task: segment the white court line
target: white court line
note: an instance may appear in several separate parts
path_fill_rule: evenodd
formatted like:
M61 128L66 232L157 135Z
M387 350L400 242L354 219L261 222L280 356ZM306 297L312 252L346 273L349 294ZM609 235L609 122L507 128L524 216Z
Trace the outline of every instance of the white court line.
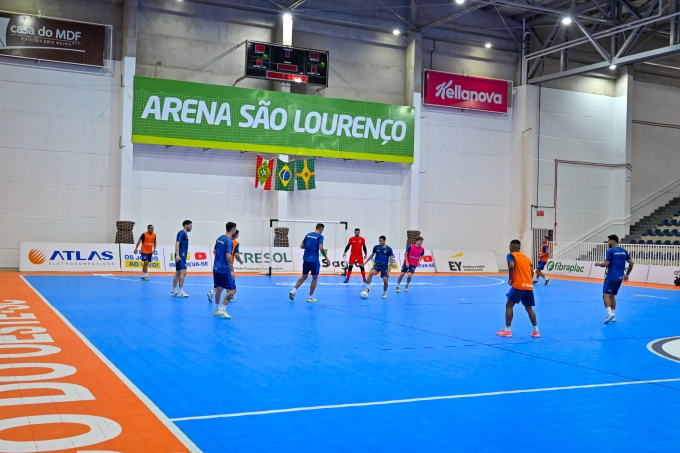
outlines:
M131 381L100 351L55 307L38 291L28 282L24 276L20 276L24 281L43 301L94 353L115 374L149 409L177 438L191 453L203 453L167 416Z
M642 297L652 298L663 299L670 299L667 297L653 296L649 295L637 294L633 294L633 296Z
M223 418L227 418L297 412L358 407L374 406L420 402L457 399L482 397L507 395L533 393L609 387L648 384L672 382L679 382L680 378L673 378L671 379L666 379L639 381L630 381L600 384L594 384L575 386L569 386L506 391L453 395L429 397L357 403L302 407L283 409L213 415L173 418L169 420L174 422Z

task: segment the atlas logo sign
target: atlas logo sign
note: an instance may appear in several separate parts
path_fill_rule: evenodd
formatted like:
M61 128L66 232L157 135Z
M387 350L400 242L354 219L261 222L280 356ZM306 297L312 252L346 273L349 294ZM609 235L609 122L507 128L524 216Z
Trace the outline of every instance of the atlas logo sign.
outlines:
M557 262L550 260L547 265L547 271L551 272L554 271L563 271L569 273L575 272L576 273L584 273L586 269L582 266L577 265L567 265L560 263L562 262Z
M48 261L46 253L39 249L31 249L28 254L28 258L31 263L35 265L41 265L47 262L47 265L100 265L104 266L109 265L114 265L114 253L111 251L100 251L92 250L88 251L78 250L54 250L51 254Z

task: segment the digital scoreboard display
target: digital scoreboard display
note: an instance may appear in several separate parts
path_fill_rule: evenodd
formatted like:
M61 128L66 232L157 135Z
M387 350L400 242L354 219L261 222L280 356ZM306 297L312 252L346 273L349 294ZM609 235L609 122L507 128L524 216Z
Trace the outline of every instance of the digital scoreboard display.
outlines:
M246 77L274 80L283 82L306 83L328 87L328 68L329 56L327 51L313 50L262 42L248 41L246 53Z

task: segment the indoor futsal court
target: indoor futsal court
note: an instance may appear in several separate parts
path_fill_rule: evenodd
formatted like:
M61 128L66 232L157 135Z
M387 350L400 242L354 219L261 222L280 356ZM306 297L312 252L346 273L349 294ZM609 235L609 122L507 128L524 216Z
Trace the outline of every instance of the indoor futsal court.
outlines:
M680 452L680 14L679 0L0 0L0 453L673 453Z
M680 310L680 292L628 285L620 294L619 322L603 326L597 284L559 279L535 290L543 338L529 338L531 326L524 313L517 313L513 339L496 337L507 284L502 276L422 277L410 287L410 292L360 300L360 283L344 285L335 277L321 277L317 304L293 303L286 297L294 277L239 277L239 297L230 310L233 320L212 317L212 308L202 296L213 285L209 277L191 277L185 288L193 293L190 299L170 298L170 277L158 277L149 284L131 276L28 276L24 280L168 417L201 451L280 452L453 451L468 452L515 448L562 452L583 450L667 452L680 438L673 418L680 398L680 371L677 363L650 352L647 345L656 339L677 335L676 311Z

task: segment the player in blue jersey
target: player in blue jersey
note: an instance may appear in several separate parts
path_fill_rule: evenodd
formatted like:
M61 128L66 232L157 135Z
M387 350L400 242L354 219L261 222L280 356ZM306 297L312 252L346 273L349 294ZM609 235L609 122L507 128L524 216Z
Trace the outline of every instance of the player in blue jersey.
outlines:
M307 234L301 244L300 248L304 250L302 275L289 295L290 300L294 300L296 291L304 282L311 272L312 279L309 296L306 302L318 302L313 296L317 283L318 276L320 268L319 253L324 256L324 262L328 262L328 258L323 245L324 238L322 233L324 229L324 225L320 223L316 225L315 231Z
M386 292L388 287L390 264L395 261L395 256L393 250L386 243L386 236L379 236L379 244L374 247L371 254L366 258L366 262L370 261L374 256L374 264L369 274L364 292L369 293L369 289L373 276L379 274L383 280L383 293L382 298L385 299L387 298Z
M187 270L186 262L187 260L189 244L188 232L192 231L192 222L186 219L183 223L183 229L178 232L176 240L174 258L176 271L173 280L171 295L181 297L190 297L183 290L183 286ZM179 282L179 291L175 290Z
M629 276L633 268L634 263L627 251L618 245L619 239L617 235L610 235L608 238L609 249L606 254L605 261L601 262L596 262L594 266L598 266L607 268L603 289L603 298L607 313L604 323L616 322L616 316L615 312L616 308L616 296L620 287L624 281L628 281ZM626 270L626 263L629 264Z
M232 238L236 230L236 225L233 221L226 224L226 233L218 238L215 244L214 251L215 252L213 270L214 284L216 289L215 300L216 307L213 315L231 320L231 316L226 311L227 306L234 296L236 292L236 287L234 277L233 259L234 250ZM223 290L227 291L222 305L220 308L221 295Z

